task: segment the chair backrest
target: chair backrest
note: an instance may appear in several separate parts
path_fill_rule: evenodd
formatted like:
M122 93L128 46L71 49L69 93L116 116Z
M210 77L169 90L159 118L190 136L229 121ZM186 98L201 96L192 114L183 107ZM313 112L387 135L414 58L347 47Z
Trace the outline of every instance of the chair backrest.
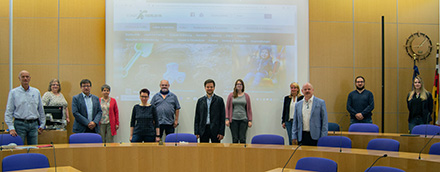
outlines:
M357 123L350 125L349 130L349 132L368 132L377 133L379 132L379 128L376 124L364 123Z
M37 153L23 153L21 154L16 154L5 157L2 162L2 170L5 171L25 170L27 169L46 168L50 168L48 159L45 155Z
M328 131L340 131L340 126L336 123L328 123Z
M368 168L364 171L367 172L367 171L370 172L404 172L406 171L397 168L382 166L374 166L369 169Z
M77 133L70 135L69 139L69 143L71 144L88 143L102 143L102 138L99 134L93 133Z
M295 169L301 170L305 170L321 172L337 172L337 163L334 161L329 159L316 157L306 157L298 160L296 165Z
M284 145L284 138L282 136L270 134L260 134L262 135L257 135L252 138L251 143L254 144L269 144Z
M411 134L430 135L438 135L436 134L440 133L440 126L433 125L429 125L425 124L423 125L419 125L415 126L411 132Z
M178 142L182 141L192 143L197 143L197 138L194 134L184 133L171 133L173 134L168 134L165 139L165 142Z
M429 152L429 154L440 155L440 142L436 143L435 143L431 145Z
M370 140L367 146L367 149L374 150L394 151L399 151L400 145L399 141L393 139L377 138L378 139L374 139Z
M7 145L11 143L15 143L17 145L24 145L22 138L19 136L18 135L16 136L15 137L9 134L1 134L0 137L0 143L1 141L0 145Z
M317 145L317 146L334 147L351 148L352 148L352 142L350 138L343 136L326 136L319 138Z

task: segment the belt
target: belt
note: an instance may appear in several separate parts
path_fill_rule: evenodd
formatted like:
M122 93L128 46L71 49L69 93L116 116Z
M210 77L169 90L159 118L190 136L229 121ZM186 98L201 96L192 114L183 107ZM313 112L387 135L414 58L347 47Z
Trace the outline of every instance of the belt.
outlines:
M28 123L36 122L38 120L36 119L22 119L17 118L13 119L15 120L23 122Z

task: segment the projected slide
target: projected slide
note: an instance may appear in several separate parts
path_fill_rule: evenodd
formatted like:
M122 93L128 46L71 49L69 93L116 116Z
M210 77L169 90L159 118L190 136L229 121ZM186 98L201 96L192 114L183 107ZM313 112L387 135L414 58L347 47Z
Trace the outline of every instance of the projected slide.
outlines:
M299 35L298 6L295 1L219 1L208 0L204 3L194 3L179 1L170 2L139 0L114 0L107 12L107 31L107 45L106 78L108 83L112 85L112 94L129 112L133 104L139 102L139 89L148 87L153 94L159 90L159 81L165 79L171 83L171 91L178 96L182 106L187 111L182 111L188 123L192 122L194 106L198 98L204 95L203 82L210 78L216 81L216 93L226 100L227 96L233 90L235 80L244 79L246 92L250 94L255 108L254 112L264 112L269 110L258 108L268 108L273 111L278 111L281 106L283 96L289 93L290 82L299 82L298 74L303 71L303 76L308 76L308 70L300 69L301 61L301 51L308 51L308 42L303 42L307 47L299 51L298 39L308 39L307 34Z

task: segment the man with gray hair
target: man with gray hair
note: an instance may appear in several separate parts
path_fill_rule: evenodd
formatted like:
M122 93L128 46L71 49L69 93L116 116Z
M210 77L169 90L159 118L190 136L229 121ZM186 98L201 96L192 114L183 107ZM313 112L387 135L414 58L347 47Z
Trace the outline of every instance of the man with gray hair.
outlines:
M166 135L173 133L178 124L180 105L178 99L176 95L169 91L169 87L170 85L168 81L166 80L161 80L160 83L160 92L155 94L152 99L151 103L154 107L155 105L156 113L158 116L159 120L160 132L160 138L163 138L162 137L164 130Z
M27 145L38 145L38 135L42 132L46 122L46 118L44 112L43 105L40 93L38 89L30 86L29 84L31 79L30 73L24 70L19 73L18 79L22 85L13 89L9 93L7 105L5 115L5 121L9 129L9 133L13 136L20 136L25 144L26 144L25 140L27 140Z
M328 135L328 121L326 108L325 101L321 99L314 96L314 87L309 83L305 83L302 88L302 92L305 98L295 104L295 112L293 120L292 133L292 143L313 146L317 146L318 139Z

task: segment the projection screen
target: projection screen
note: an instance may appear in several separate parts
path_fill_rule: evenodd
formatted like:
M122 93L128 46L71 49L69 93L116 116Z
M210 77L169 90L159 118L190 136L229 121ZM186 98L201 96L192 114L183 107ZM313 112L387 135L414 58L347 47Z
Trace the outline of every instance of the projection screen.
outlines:
M290 93L289 83L297 82L301 85L308 81L309 74L308 59L309 55L308 26L308 0L201 0L197 1L177 0L172 1L168 0L155 1L145 0L107 0L106 5L106 82L112 87L110 96L116 98L119 106L120 116L120 128L114 141L129 142L129 137L131 112L134 105L140 103L139 94L140 89L147 88L151 91L150 98L159 91L159 82L164 79L170 82L170 91L177 95L181 106L178 133L194 133L194 120L195 106L197 99L205 95L203 83L206 79L213 79L216 83L215 93L223 98L225 102L229 93L233 91L235 81L243 78L245 85L245 92L251 96L253 115L253 126L247 130L247 140L248 144L254 135L261 134L276 134L284 136L287 144L287 133L281 126L281 121L283 97ZM230 129L226 127L224 143L231 143Z

